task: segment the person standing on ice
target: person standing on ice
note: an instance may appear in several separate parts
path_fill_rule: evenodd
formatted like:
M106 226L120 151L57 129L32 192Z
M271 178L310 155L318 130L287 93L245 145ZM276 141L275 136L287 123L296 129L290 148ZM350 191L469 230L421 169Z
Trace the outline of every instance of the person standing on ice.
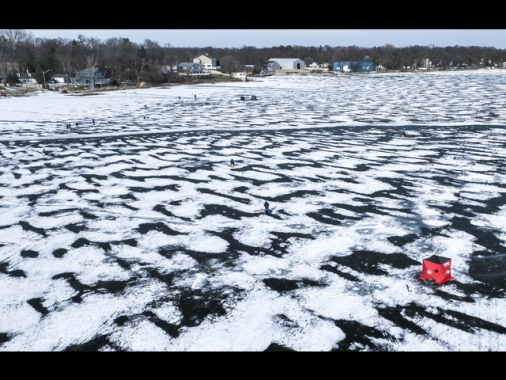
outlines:
M265 214L268 215L270 214L269 203L270 202L266 201L264 202Z

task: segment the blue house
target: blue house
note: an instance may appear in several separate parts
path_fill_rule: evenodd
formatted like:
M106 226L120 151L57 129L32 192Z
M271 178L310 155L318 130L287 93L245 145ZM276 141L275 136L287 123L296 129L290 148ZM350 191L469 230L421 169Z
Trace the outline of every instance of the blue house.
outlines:
M182 62L177 65L177 72L179 76L185 76L190 77L196 79L201 79L210 78L210 72L204 72L203 66L201 64L192 62Z
M343 72L347 73L348 72L359 73L372 72L374 69L374 65L372 61L337 61L333 63L333 72Z
M100 68L88 68L80 71L76 71L75 76L71 77L71 84L76 85L86 86L91 89L97 87L108 86L111 82L110 78L105 78L105 71Z

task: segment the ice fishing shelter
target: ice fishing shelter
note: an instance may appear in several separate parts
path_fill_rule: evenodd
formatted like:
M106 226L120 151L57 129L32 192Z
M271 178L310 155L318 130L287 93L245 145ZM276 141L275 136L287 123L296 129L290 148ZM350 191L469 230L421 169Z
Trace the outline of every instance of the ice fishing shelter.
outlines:
M436 255L432 255L432 256L422 261L422 272L419 278L420 280L424 280L428 279L433 280L438 284L442 284L452 279L451 272L451 260L452 259Z

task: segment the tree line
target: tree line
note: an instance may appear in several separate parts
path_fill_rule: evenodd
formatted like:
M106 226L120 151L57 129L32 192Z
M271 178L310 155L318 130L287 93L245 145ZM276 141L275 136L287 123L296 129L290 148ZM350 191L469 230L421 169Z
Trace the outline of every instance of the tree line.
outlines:
M102 67L107 69L106 76L118 82L131 81L154 83L166 83L178 80L177 76L169 69L182 62L192 62L195 57L206 54L218 60L223 72L228 73L243 71L245 65L253 65L262 69L269 58L300 58L308 67L311 63L328 64L331 71L334 61L372 61L375 67L381 66L387 71L413 70L425 66L429 60L435 69L474 69L492 67L502 67L506 59L506 50L490 47L470 46L466 47L458 46L439 47L432 45L397 48L390 44L378 47L366 48L355 46L273 46L269 48L258 48L251 46L244 46L240 48L190 47L177 48L167 44L161 46L158 42L148 39L141 43L135 43L126 38L111 38L103 40L79 35L77 39L60 38L54 39L36 38L30 33L21 29L0 29L0 76L5 83L16 83L18 72L35 73L35 77L40 83L45 72L57 73L72 76L79 70L95 67Z

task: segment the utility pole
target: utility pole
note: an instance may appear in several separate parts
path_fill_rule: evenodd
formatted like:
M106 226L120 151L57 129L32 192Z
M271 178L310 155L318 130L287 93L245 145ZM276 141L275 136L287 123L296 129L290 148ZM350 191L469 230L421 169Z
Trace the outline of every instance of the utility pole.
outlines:
M46 85L45 74L53 70L50 69L49 70L43 71L42 70L43 75L44 87L44 89L46 89Z

